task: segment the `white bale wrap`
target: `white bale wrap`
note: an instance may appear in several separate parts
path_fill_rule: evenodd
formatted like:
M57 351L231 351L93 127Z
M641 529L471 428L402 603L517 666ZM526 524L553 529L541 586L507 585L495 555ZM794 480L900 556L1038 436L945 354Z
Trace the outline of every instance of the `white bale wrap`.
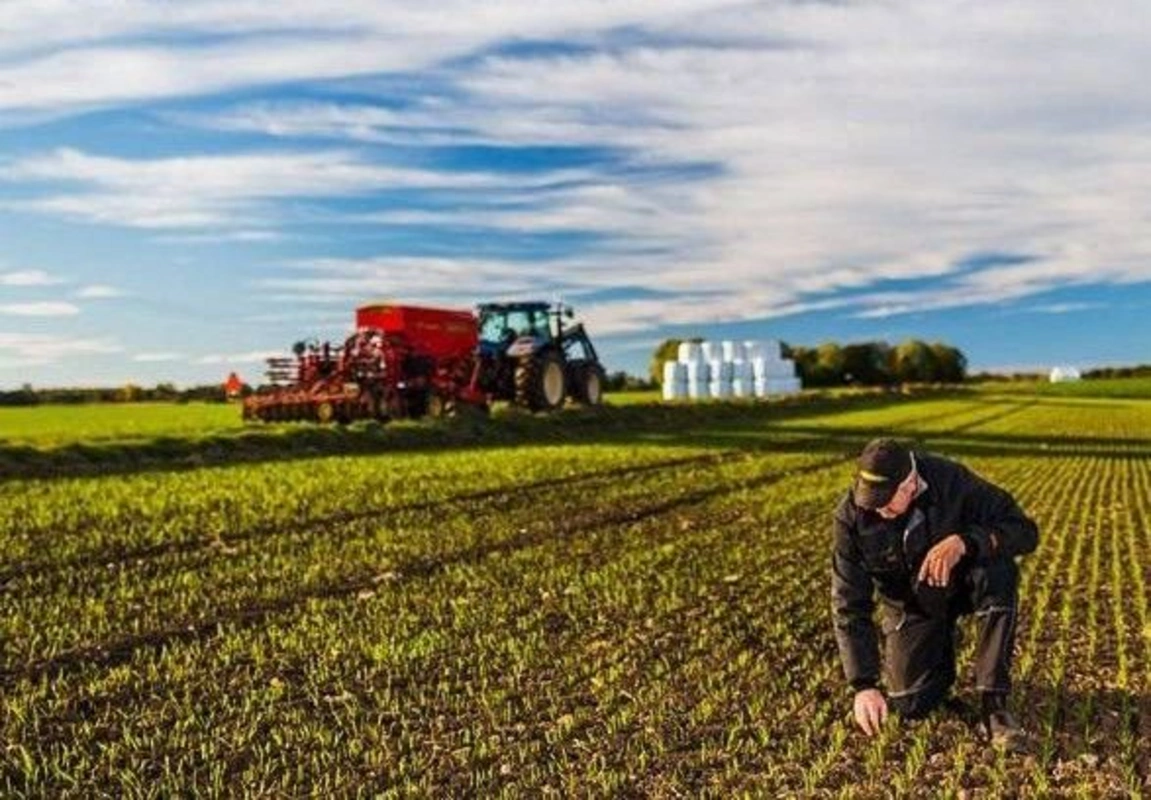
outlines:
M795 366L793 362L776 358L764 357L751 361L753 376L756 381L763 381L773 379L795 377Z
M711 376L709 363L701 361L696 361L685 364L685 380L688 384L697 383L707 383Z
M667 382L665 381L662 386L662 396L664 401L677 401L686 399L687 395L687 383L676 381Z
M746 398L754 396L754 383L749 379L737 377L733 379L731 384L732 396L736 398Z
M701 360L701 352L699 343L693 342L681 342L678 347L678 362L686 364Z
M719 382L713 381L709 384L709 391L712 398L721 399L726 399L732 397L732 393L733 389L730 381Z
M741 361L745 359L745 351L743 342L725 340L721 342L722 360L729 362Z
M763 397L771 395L786 395L798 393L801 389L801 385L799 379L792 377L788 378L775 378L764 381L757 381L755 385L755 392L757 397Z
M700 344L701 357L705 362L722 361L722 349L719 344L715 342L705 341Z
M720 361L719 360L709 362L710 376L711 383L723 383L730 384L733 376L733 363L729 361Z
M747 361L736 361L732 363L732 381L740 380L750 384L754 379L754 373L752 364Z
M686 394L688 398L693 400L706 399L710 396L709 387L709 383L705 381L693 381L689 380L686 384Z

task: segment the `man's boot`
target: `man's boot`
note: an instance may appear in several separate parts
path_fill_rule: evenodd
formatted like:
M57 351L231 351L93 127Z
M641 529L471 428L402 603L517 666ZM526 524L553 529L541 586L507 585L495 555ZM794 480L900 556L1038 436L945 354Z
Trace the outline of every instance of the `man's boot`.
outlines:
M992 745L1011 753L1022 754L1029 752L1029 741L1026 732L1020 727L1006 707L1007 693L985 692L981 698L981 713L983 733Z

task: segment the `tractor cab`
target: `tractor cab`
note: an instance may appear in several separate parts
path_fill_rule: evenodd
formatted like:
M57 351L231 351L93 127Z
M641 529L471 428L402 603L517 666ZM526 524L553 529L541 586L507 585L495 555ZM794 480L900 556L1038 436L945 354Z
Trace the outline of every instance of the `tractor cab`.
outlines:
M555 341L558 335L558 325L553 327L551 318L556 315L547 303L540 302L482 304L478 307L479 347L482 355L495 357L507 355L514 345L515 351L511 355L527 355Z

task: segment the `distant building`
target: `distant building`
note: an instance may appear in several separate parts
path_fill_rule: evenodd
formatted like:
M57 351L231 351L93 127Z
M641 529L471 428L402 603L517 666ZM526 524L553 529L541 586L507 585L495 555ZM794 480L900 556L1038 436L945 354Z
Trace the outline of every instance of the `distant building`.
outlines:
M1081 374L1077 368L1070 366L1057 366L1051 369L1049 377L1049 382L1053 383L1070 382L1081 380Z

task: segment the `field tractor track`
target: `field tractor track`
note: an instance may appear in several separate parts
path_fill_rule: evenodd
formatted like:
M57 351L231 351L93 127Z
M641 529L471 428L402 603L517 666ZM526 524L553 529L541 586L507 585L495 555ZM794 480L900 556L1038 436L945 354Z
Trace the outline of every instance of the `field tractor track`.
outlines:
M210 619L192 621L99 644L75 648L46 659L0 671L0 687L26 679L37 680L47 676L53 677L88 667L111 668L130 661L139 651L159 649L175 643L212 639L229 627L251 627L276 614L294 610L310 601L344 598L377 588L382 584L393 585L415 579L427 579L456 566L478 563L486 558L554 542L596 529L630 525L738 492L761 488L795 477L841 466L846 459L842 456L823 460L790 470L774 470L734 484L711 487L681 494L673 498L635 507L597 511L556 524L522 532L507 539L466 548L445 558L415 559L392 569L384 575L376 574L326 584L217 615Z
M434 500L424 500L321 515L294 522L285 521L255 526L229 535L177 540L132 547L113 547L50 561L36 560L13 563L0 570L0 586L17 580L33 578L73 569L106 569L145 560L215 549L225 549L240 543L290 533L297 533L376 519L381 520L408 513L442 509L469 503L494 503L510 497L518 497L561 486L578 486L584 483L628 477L711 463L718 465L743 455L743 451L724 451L637 465L630 465L549 478L508 486L459 493Z

